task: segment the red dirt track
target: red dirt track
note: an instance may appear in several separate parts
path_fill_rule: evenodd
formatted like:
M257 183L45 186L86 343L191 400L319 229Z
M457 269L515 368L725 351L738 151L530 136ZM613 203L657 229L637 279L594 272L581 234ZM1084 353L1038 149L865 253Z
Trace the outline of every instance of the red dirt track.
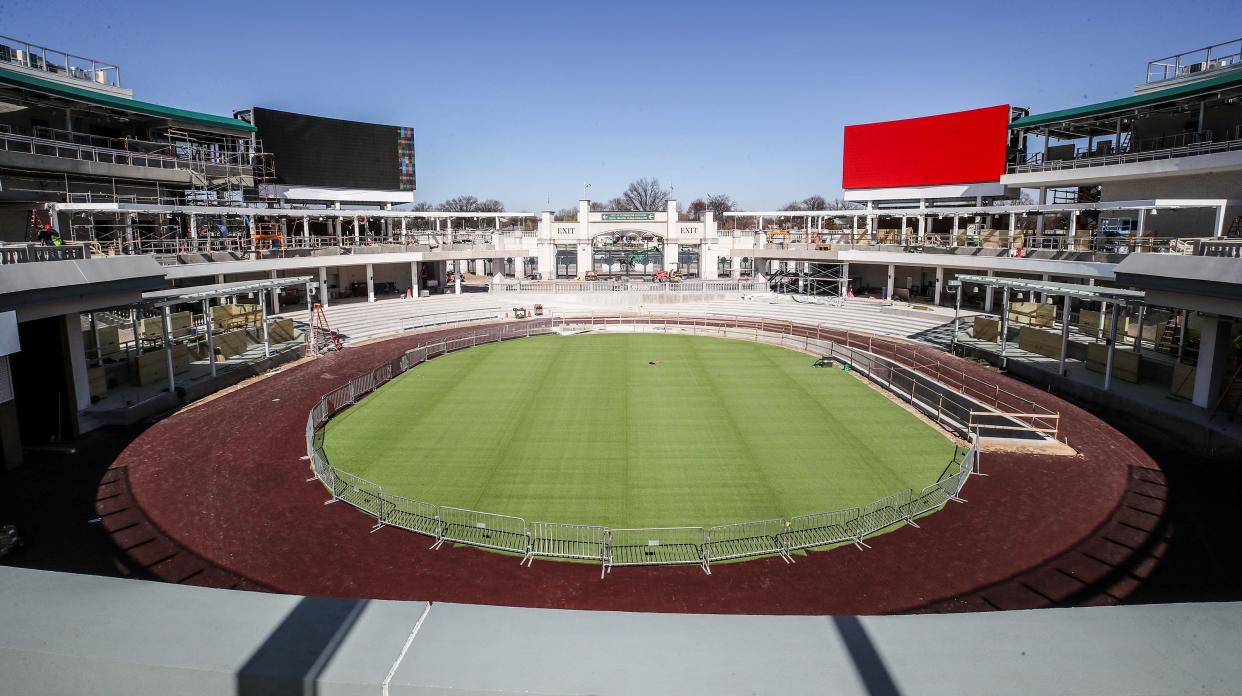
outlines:
M1152 569L1162 549L1159 537L1165 497L1163 473L1138 446L1091 414L1045 392L928 347L919 352L1062 413L1061 429L1079 456L983 452L980 476L972 477L963 492L968 504L951 504L932 516L874 540L866 552L848 548L799 556L793 566L775 558L713 566L710 577L696 567L617 568L603 581L596 565L542 561L521 569L517 558L470 548L429 549L429 538L391 527L371 533L371 518L343 503L324 506L328 493L311 476L304 457L306 415L321 395L430 337L425 332L361 346L303 363L169 417L150 428L121 454L101 487L98 509L115 542L160 577L170 581L303 594L561 608L670 612L777 614L853 614L1019 608L1118 601ZM435 332L445 337L479 330L477 326Z

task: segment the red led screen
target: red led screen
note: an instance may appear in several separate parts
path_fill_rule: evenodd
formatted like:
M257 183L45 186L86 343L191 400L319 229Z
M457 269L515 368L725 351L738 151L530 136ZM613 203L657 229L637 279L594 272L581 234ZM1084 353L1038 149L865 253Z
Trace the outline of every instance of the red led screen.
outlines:
M1008 104L991 107L912 119L848 126L844 128L843 189L851 189L933 185L998 181L1005 169L1007 128L1010 110Z

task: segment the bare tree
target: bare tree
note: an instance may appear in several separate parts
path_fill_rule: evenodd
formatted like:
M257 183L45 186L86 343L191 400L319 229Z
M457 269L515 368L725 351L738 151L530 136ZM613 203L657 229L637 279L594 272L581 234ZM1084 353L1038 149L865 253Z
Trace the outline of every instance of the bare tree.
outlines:
M486 199L479 202L476 209L481 212L505 212L505 205L500 201L496 199Z
M862 204L838 198L827 201L826 206L823 210L855 210L865 208Z
M578 213L577 209L571 208L563 208L555 213L554 219L557 221L571 221L576 220L577 214Z
M461 195L447 200L441 203L437 209L444 212L475 212L480 210L479 206L480 202L477 197L470 195Z
M828 204L825 198L819 195L810 195L801 202L803 210L812 211L820 211L828 209Z
M416 218L412 221L414 230L418 231L431 229L432 224L431 220L427 218ZM431 212L435 212L435 206L428 202L423 201L417 203L412 207L412 211L422 213Z
M660 211L664 209L671 195L671 191L661 188L658 179L645 177L632 182L621 195L629 202L632 210L643 211Z
M706 207L713 211L718 223L723 219L723 213L737 210L737 204L730 196L722 194L713 195L709 194L705 201Z
M692 221L702 221L705 213L708 208L705 200L701 198L697 198L690 202L687 208L687 218Z
M629 200L624 197L619 196L611 199L604 204L604 210L621 211L630 211L634 209Z

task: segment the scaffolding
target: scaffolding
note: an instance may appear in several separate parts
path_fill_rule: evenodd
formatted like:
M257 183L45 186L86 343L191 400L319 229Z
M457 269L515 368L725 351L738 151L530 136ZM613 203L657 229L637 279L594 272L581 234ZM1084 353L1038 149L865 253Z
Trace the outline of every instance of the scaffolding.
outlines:
M843 263L827 263L793 262L804 267L800 270L788 270L779 272L769 277L769 286L772 291L778 294L790 295L794 301L838 305L842 304L848 294L848 265Z

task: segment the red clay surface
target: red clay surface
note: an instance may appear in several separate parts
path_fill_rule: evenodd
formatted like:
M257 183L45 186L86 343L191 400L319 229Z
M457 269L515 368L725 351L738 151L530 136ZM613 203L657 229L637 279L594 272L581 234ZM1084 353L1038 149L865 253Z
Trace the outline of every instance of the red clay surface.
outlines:
M791 566L776 558L714 566L709 577L696 567L618 568L602 581L596 565L538 561L529 569L519 567L517 558L470 548L429 549L431 539L393 527L371 532L371 518L341 502L325 507L326 489L312 480L304 455L306 414L322 394L430 337L425 332L361 346L309 361L172 416L151 427L121 454L100 490L99 511L115 542L159 577L174 582L342 597L426 600L536 607L671 612L779 614L858 614L1024 608L1056 605L1113 603L1125 597L1153 567L1163 550L1164 477L1155 463L1134 443L1089 413L1045 392L929 347L919 353L1060 412L1062 431L1079 456L984 452L980 461L984 476L971 477L963 493L968 504L951 504L932 516L874 540L869 551L846 548L810 554ZM445 337L479 330L465 326L432 334Z

